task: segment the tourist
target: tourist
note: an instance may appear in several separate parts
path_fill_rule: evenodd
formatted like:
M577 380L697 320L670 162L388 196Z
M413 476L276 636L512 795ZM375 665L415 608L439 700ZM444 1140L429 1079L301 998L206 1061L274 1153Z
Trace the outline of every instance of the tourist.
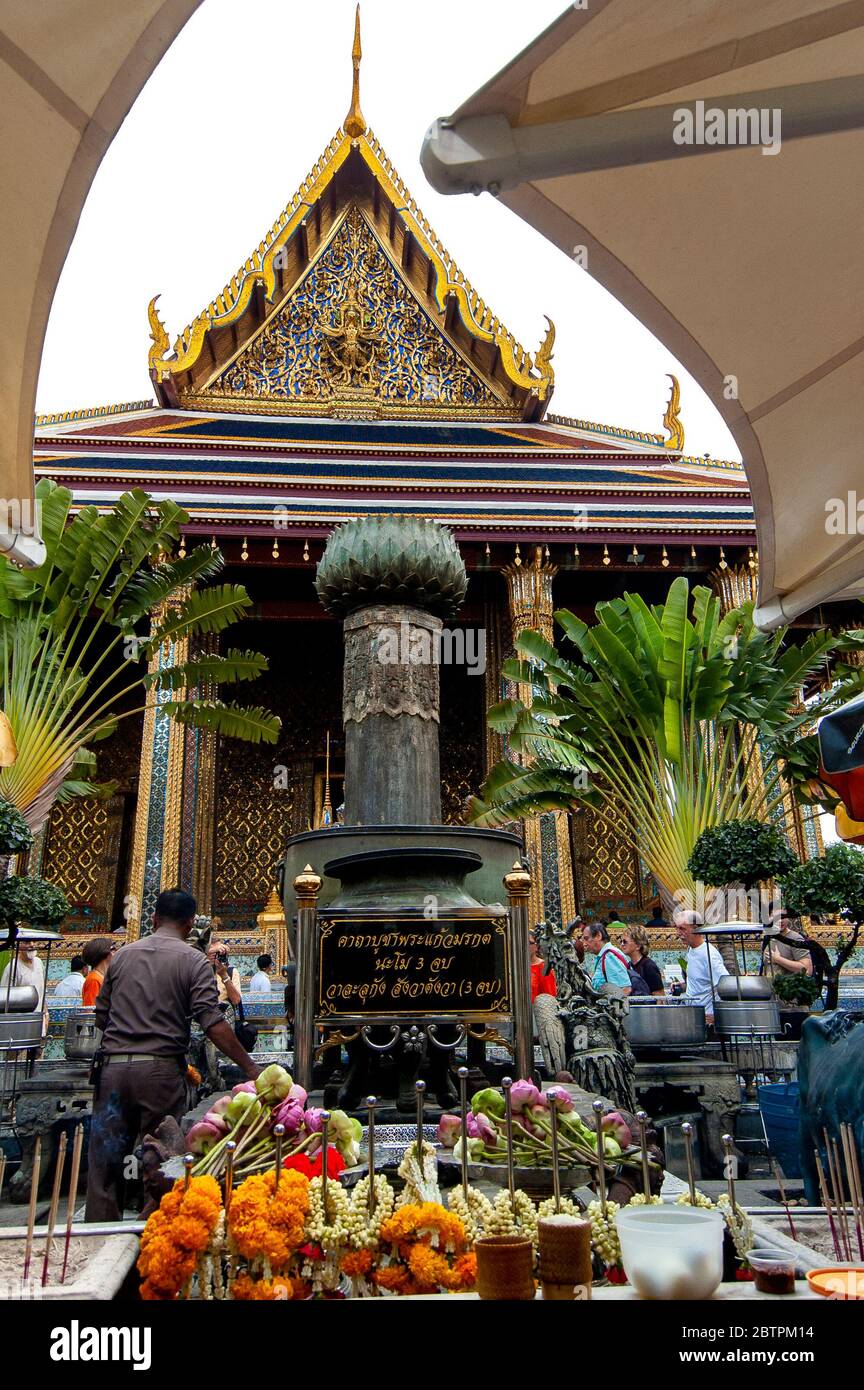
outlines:
M0 978L0 993L4 992L11 981L12 987L33 985L37 991L37 1000L36 1009L41 1008L45 993L45 975L43 963L36 952L36 944L25 940L19 940L17 959L13 968L11 959L6 965Z
M547 972L545 963L540 954L536 932L531 932L528 936L531 973L531 989L532 1003L536 1000L538 995L545 994L555 997L557 993L557 987L554 973L551 969Z
M662 913L662 906L659 904L652 909L652 916L647 920L645 924L648 929L659 929L663 928L668 929L669 923L664 917Z
M268 954L262 954L257 959L257 970L250 980L249 989L250 993L270 993L272 988L270 974L274 968L274 962L272 956Z
M713 1006L717 982L730 973L719 952L714 946L708 945L702 931L703 919L699 914L691 911L675 912L674 923L679 940L687 947L686 966L686 989L683 999L687 1004L704 1006L706 1013L706 1020L709 1025L713 1024Z
M220 1004L229 1004L236 1008L241 1002L241 982L238 970L230 965L227 944L217 940L210 943L207 950L207 956L216 977L217 991Z
M52 998L81 1003L83 987L89 972L89 968L82 955L77 955L71 958L70 967L70 972L58 982L54 989Z
M139 1136L153 1134L166 1116L179 1120L187 1105L186 1054L190 1039L190 1022L193 1017L214 1045L237 1064L250 1080L260 1071L236 1037L220 1009L214 971L200 952L187 943L197 909L194 897L178 889L161 892L157 899L153 932L124 947L111 962L96 1002L96 1026L102 1030L102 1044L94 1059L94 1097L90 1139L86 1221L109 1221L122 1219L125 1171Z
M629 996L632 988L627 959L618 948L610 943L606 927L599 923L588 923L583 927L582 940L585 952L595 958L591 982L594 989L599 992L607 986L614 986Z
M88 967L88 974L82 989L82 1004L86 1007L94 1006L102 985L113 954L117 948L117 943L109 937L96 937L85 943L82 954L84 962Z
M651 996L665 997L663 979L659 968L650 956L650 939L646 928L638 925L626 926L616 941L630 962L631 967L644 981Z
M767 967L769 973L802 974L812 978L814 971L813 960L798 918L791 918L785 910L780 913L779 922L765 927L763 931L763 967Z

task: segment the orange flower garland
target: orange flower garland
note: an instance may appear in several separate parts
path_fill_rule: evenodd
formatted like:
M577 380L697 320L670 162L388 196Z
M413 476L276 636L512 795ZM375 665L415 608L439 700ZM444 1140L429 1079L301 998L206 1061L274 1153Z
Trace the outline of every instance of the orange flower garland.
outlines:
M271 1280L257 1280L246 1274L241 1274L236 1277L231 1286L231 1296L238 1301L289 1301L304 1300L309 1296L310 1286L306 1281L300 1278L289 1278L281 1277Z
M391 1248L384 1255L380 1266L371 1273L372 1282L381 1290L404 1296L446 1290L454 1291L473 1288L476 1278L476 1258L468 1248L469 1243L463 1223L458 1217L437 1203L409 1204L399 1207L382 1225L380 1231L380 1245ZM354 1270L346 1269L343 1259L343 1271L353 1274Z
M184 1179L178 1180L170 1192L164 1195L157 1210L148 1219L141 1240L141 1248L137 1267L144 1280L141 1287L141 1297L146 1300L174 1300L196 1271L199 1259L207 1249L218 1223L222 1207L219 1184L210 1176L192 1178L187 1188Z
M285 1170L276 1189L275 1174L272 1169L265 1173L247 1178L233 1193L227 1221L231 1247L249 1262L264 1261L265 1272L284 1269L305 1239L305 1220L310 1207L308 1179L297 1171Z

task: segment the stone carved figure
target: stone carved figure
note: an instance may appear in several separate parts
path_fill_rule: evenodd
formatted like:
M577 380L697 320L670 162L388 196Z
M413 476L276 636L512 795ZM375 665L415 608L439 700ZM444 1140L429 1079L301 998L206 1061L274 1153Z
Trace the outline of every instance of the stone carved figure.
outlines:
M857 1149L860 1167L864 1172L864 1013L836 1011L822 1015L813 1015L804 1022L798 1056L801 1162L807 1200L811 1205L821 1205L814 1151L818 1146L825 1166L823 1128L839 1142L839 1124L845 1123L851 1126Z

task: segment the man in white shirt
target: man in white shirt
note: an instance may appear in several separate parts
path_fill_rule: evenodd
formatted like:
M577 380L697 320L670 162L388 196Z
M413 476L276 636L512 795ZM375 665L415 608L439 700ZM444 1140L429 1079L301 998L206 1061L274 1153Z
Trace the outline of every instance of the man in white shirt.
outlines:
M60 999L70 1003L81 1003L82 993L85 978L89 972L89 968L85 963L82 956L78 955L73 957L70 963L70 972L57 983L51 997L55 999Z
M257 970L250 980L249 993L271 993L272 985L269 976L274 964L271 954L263 954L257 958Z
M688 1004L704 1006L706 1013L706 1020L709 1025L713 1024L713 1006L718 980L730 973L716 947L708 944L701 929L704 924L701 915L691 911L683 911L675 913L674 924L680 941L687 947L686 965L687 983L684 998Z
M13 986L33 985L36 989L38 997L37 1008L42 1008L45 992L45 975L43 963L36 952L36 948L34 943L19 939L18 956L14 969L14 975L11 982ZM8 961L0 978L0 991L5 991L13 970L12 962Z

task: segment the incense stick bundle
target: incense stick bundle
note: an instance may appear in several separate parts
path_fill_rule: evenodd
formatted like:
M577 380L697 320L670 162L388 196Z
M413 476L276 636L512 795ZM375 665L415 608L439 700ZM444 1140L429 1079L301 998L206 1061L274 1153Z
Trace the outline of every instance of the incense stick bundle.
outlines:
M64 1248L64 1255L60 1283L64 1284L67 1270L71 1238L71 1231L74 1215L84 1134L83 1124L78 1124L73 1143L72 1160L69 1190L67 1200L66 1226Z
M850 1125L840 1124L840 1133L846 1171L847 1181L852 1206L859 1256L864 1260L864 1212L862 1212L862 1195L860 1187L860 1171L858 1167L854 1134Z
M814 1149L814 1155L823 1207L826 1212L835 1252L837 1259L842 1261L842 1256L832 1212L824 1171L818 1149Z
M65 1130L61 1135L58 1148L46 1236L42 1268L41 1281L42 1287L47 1283L49 1264L60 1197L63 1172L65 1161L68 1138Z
M27 1281L31 1261L39 1182L41 1167L41 1136L37 1136L35 1140L28 1215L28 1219L23 1276L23 1283Z
M792 1218L784 1184L782 1172L779 1164L775 1158L772 1163L774 1173L778 1186L783 1204L785 1208L787 1219L792 1239L797 1241L797 1236L795 1227Z
M837 1213L840 1233L846 1259L851 1262L852 1256L847 1217L845 1196L842 1185L836 1142L828 1133L827 1129L823 1129L832 1195Z

